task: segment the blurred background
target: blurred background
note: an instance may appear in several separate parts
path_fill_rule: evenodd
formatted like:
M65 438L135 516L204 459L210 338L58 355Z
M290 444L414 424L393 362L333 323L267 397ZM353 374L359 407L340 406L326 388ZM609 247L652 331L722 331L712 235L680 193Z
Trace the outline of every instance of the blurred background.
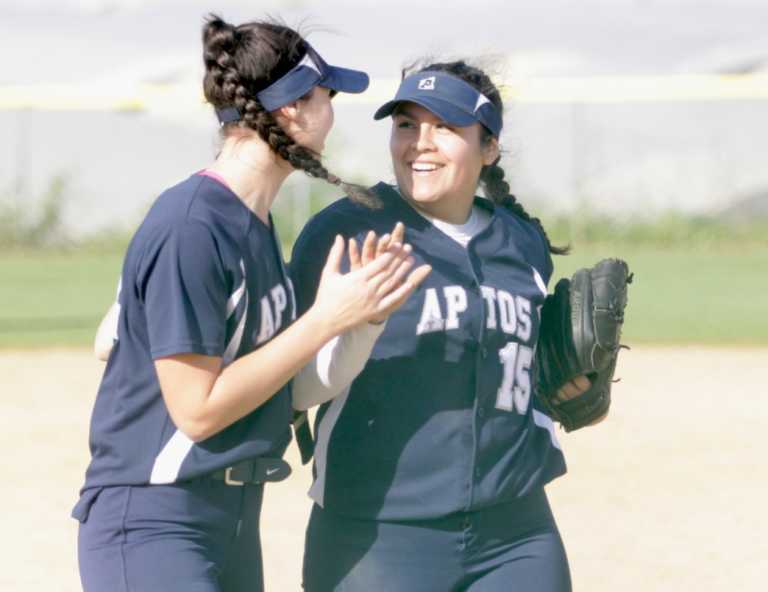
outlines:
M572 255L556 258L556 277L608 256L624 257L634 272L624 338L635 349L622 355L625 382L616 387L623 403L607 426L567 438L571 470L583 475L554 485L578 590L762 590L768 552L763 536L768 520L756 501L768 482L762 460L766 451L757 435L768 423L763 375L768 368L768 9L766 0L388 0L261 1L139 0L0 0L0 305L0 383L7 405L1 447L19 452L5 462L13 484L7 495L12 520L4 554L17 569L0 574L0 588L10 590L77 590L73 521L66 518L87 461L87 418L102 368L87 352L99 320L113 299L127 240L158 193L213 161L218 145L216 120L202 98L201 28L205 14L213 10L234 23L271 15L301 29L328 62L369 71L373 82L366 94L335 98L336 120L325 157L329 170L360 184L394 180L388 153L389 121L373 122L372 112L395 93L401 68L421 58L468 59L491 72L506 98L503 165L517 198L544 223L553 242L572 245ZM341 196L336 188L296 173L288 181L273 209L288 256L294 237L310 215ZM267 561L291 576L268 589L296 590L308 472L297 469L298 477L280 496L302 506L288 533L277 525L269 536L292 549L284 553L266 545ZM600 540L585 506L609 522ZM46 459L61 471L55 478L37 469ZM613 455L595 454L608 436Z
M768 343L768 315L742 299L743 320L734 320L730 298L755 286L755 270L765 272L768 208L768 43L764 30L768 7L762 0L582 0L440 2L306 1L222 2L217 5L197 0L4 0L0 5L0 32L5 50L0 57L0 268L0 344L88 343L94 322L112 298L124 245L151 202L163 189L210 163L218 146L216 121L201 95L202 62L199 30L206 12L215 10L234 23L271 14L309 32L311 41L330 62L367 70L373 79L368 93L336 98L336 123L325 158L331 170L361 184L393 179L388 152L389 121L373 122L371 112L395 93L401 68L424 56L471 59L488 70L503 88L506 102L503 163L514 192L530 211L543 218L554 239L574 246L574 256L558 262L564 274L596 257L592 244L613 255L635 250L641 279L680 280L680 290L695 285L699 308L682 296L674 303L687 306L652 323L635 316L628 325L629 335L645 341ZM341 195L332 187L295 173L274 208L287 247L310 214ZM55 289L32 294L21 284L46 282L46 274ZM721 259L729 247L738 258Z

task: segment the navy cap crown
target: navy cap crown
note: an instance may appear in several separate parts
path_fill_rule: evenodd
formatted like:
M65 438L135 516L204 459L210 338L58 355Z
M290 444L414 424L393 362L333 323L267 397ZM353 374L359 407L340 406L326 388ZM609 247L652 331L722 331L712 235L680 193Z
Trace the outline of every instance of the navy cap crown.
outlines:
M413 102L426 108L448 123L459 126L466 126L479 123L486 127L495 137L499 137L503 124L500 110L481 92L463 80L445 72L425 70L408 76L402 81L394 99L384 104L374 115L374 119L381 119L392 114L400 102Z

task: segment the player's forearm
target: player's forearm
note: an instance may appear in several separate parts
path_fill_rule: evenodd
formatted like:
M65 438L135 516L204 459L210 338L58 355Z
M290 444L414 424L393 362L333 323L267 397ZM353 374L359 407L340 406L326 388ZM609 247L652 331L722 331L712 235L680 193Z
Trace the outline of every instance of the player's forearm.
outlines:
M322 346L335 336L335 326L311 309L279 335L257 350L239 358L221 371L209 392L199 403L193 413L185 433L195 441L201 441L217 433L262 405L281 389L301 368L311 360Z
M307 365L296 375L293 385L293 404L295 409L304 410L332 399L348 387L363 369L378 338L385 328L385 323L379 324L364 323L345 332L326 343Z

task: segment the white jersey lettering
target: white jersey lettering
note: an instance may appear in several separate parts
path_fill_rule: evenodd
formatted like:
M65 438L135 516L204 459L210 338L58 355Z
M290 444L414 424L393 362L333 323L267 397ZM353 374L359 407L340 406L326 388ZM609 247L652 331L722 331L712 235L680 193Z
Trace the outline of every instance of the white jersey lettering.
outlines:
M530 369L533 358L533 349L515 342L509 342L499 352L500 360L503 366L503 377L502 382L497 392L496 408L506 411L515 411L523 416L527 411L530 399L531 390Z
M297 308L296 303L295 290L292 282L290 278L287 278L288 291L290 295L291 300L291 304L292 316L291 320L296 320L296 312Z
M443 291L447 306L447 318L445 324L445 330L459 328L459 313L465 311L467 307L467 298L465 290L459 286L444 286Z
M444 329L445 324L438 300L436 288L429 288L425 290L425 297L421 317L416 329L416 334L419 335Z
M504 290L498 290L497 295L497 300L499 305L500 319L500 326L503 331L510 335L515 335L517 324L517 318L514 297Z
M275 327L270 302L267 296L263 296L261 299L261 328L257 340L256 339L258 345L270 339L274 335Z
M274 330L276 331L282 326L282 317L287 305L287 296L285 288L281 283L271 289L270 293L275 306L275 325Z
M486 320L486 329L495 329L497 325L496 316L496 291L494 288L487 286L481 286L481 292L486 304L487 315Z
M516 296L515 299L518 324L517 327L517 335L521 340L526 342L530 339L532 330L531 313L531 304L529 300L521 296Z
M525 414L527 411L531 393L530 369L533 358L533 349L522 345L518 349L517 359L515 366L515 384L513 390L515 407L518 413Z

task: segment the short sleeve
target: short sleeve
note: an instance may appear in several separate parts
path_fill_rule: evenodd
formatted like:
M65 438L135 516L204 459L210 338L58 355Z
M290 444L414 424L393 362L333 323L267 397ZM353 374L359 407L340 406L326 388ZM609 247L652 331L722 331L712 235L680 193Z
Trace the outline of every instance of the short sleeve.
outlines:
M170 230L154 249L138 275L139 293L143 295L144 310L152 359L182 353L195 353L214 356L222 356L225 348L227 289L225 272L215 240L208 228L201 224L186 223Z

